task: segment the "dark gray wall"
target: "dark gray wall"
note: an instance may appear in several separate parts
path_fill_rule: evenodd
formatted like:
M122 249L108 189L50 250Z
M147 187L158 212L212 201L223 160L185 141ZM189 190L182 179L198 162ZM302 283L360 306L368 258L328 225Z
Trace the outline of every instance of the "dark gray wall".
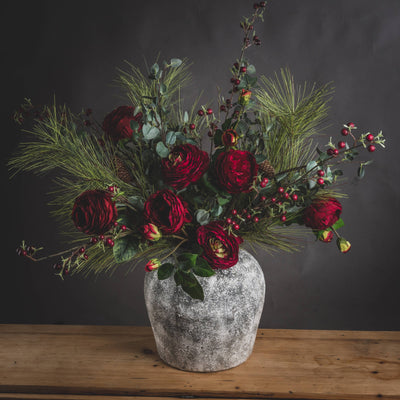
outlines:
M59 230L48 214L46 193L51 189L51 177L38 178L25 174L9 181L5 162L16 146L19 131L9 117L26 95L38 104L51 102L53 95L76 111L90 106L99 120L114 107L123 103L117 96L119 92L111 86L116 67L123 67L123 59L142 66L144 57L150 64L160 51L163 58L187 57L193 61L194 84L186 95L188 103L204 89L204 100L215 98L217 85L228 90L229 67L237 56L241 34L238 20L251 12L253 1L224 0L132 1L39 2L6 2L2 9L2 106L1 110L2 144L2 254L0 298L0 323L116 324L148 325L142 293L143 268L128 275L119 270L110 278L102 276L96 279L71 278L63 281L52 275L51 263L33 264L15 256L14 250L22 238L32 243L45 244L49 251L61 250ZM337 135L342 123L354 120L362 131L382 129L387 136L387 149L364 155L375 160L362 182L354 183L350 175L344 187L351 197L343 201L345 226L341 231L352 243L353 249L346 256L339 253L334 244L327 245L309 240L299 254L258 255L265 272L268 288L261 326L267 328L352 329L385 330L400 329L399 304L400 297L398 256L399 204L398 122L400 99L399 47L400 41L400 2L396 0L297 1L293 0L274 0L267 8L265 23L256 28L263 46L250 49L248 55L261 73L269 75L282 66L289 66L298 81L335 82L336 94L332 103L330 136Z

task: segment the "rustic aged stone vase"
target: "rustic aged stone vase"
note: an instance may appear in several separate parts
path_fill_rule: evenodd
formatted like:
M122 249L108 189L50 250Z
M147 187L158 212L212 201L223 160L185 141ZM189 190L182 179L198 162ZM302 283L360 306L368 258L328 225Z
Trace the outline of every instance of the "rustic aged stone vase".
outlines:
M265 294L265 282L262 270L256 259L245 250L239 250L239 262L234 267L224 270L217 270L215 275L207 278L198 278L203 288L205 297L204 301L193 299L175 284L173 277L163 280L158 280L156 271L146 273L144 285L145 301L158 352L162 360L169 365L182 370L204 372L219 371L235 367L247 360L252 351L263 307Z

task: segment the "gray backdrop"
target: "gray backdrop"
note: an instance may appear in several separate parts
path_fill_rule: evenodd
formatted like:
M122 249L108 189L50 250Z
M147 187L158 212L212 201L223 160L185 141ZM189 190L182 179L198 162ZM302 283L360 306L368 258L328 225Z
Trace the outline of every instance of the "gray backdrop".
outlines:
M143 267L128 275L118 270L111 278L102 276L96 279L70 278L63 281L53 275L51 263L34 264L17 257L14 250L22 238L34 244L44 244L52 252L63 249L57 225L48 215L47 200L52 178L23 175L9 181L5 163L18 141L18 129L10 119L12 112L27 95L37 104L49 103L55 93L59 103L66 102L75 112L84 107L92 107L98 120L115 107L124 103L118 96L119 92L111 84L116 75L115 67L124 67L123 59L142 66L145 58L150 64L160 51L163 58L186 57L193 61L193 86L185 93L188 104L204 89L204 101L215 98L217 85L227 90L229 86L229 68L238 55L241 36L238 20L252 11L252 1L173 0L132 1L38 2L6 2L2 11L3 88L1 113L2 141L2 246L0 323L116 324L148 325L143 298ZM267 294L261 328L287 328L385 330L400 330L399 305L399 271L397 251L399 224L398 154L399 146L398 122L400 99L399 47L400 41L400 2L396 0L367 1L273 0L267 7L265 23L256 27L263 46L250 49L248 56L262 74L269 75L284 65L290 67L298 81L334 82L336 90L330 113L332 126L325 134L337 137L342 123L354 121L363 132L383 130L387 137L387 150L378 149L372 156L366 152L364 159L375 159L362 182L355 182L350 174L344 188L351 198L343 201L345 226L341 231L354 247L347 255L340 254L334 244L315 243L311 237L299 254L258 255L267 277Z

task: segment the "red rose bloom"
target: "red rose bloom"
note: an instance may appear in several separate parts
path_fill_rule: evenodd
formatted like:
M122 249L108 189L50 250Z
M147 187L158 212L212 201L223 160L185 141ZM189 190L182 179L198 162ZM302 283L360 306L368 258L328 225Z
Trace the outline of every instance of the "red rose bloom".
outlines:
M201 226L197 229L197 243L203 248L204 252L201 256L215 269L226 269L232 267L237 263L238 259L239 245L243 242L242 238L233 235L229 235L223 226L223 221L213 221L208 224Z
M97 235L104 234L113 227L117 217L117 210L110 194L102 190L89 190L82 193L75 201L72 212L72 219L77 229L89 235Z
M177 190L183 189L184 188L200 179L209 166L209 155L192 144L185 144L183 145L175 146L167 158L162 159L162 171L165 183Z
M342 211L342 207L339 201L334 198L324 198L315 200L304 210L303 216L305 225L313 229L320 230L324 230L334 225L339 218Z
M134 107L124 106L120 106L107 115L104 119L102 126L105 132L113 141L117 142L118 140L132 137L133 131L130 125L130 121L134 120L138 122L141 130L142 113L139 113L134 116Z
M256 178L258 170L258 165L253 155L249 151L232 150L220 153L215 164L216 175L220 185L230 193L236 193L249 192Z
M178 196L168 189L164 189L153 194L149 197L144 205L144 218L158 227L164 234L172 234L180 231L184 224L191 221L191 217L187 209L186 203Z

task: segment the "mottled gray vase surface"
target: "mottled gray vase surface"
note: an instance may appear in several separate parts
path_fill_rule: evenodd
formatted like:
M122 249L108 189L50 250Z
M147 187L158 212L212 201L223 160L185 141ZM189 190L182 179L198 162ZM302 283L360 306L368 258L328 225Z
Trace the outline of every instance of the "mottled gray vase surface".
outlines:
M258 262L251 254L244 250L239 250L239 262L234 267L224 270L217 270L215 275L207 278L198 278L203 288L205 296L204 301L193 299L175 284L173 277L163 280L158 280L156 271L146 273L144 285L145 300L148 314L152 326L158 353L162 360L171 366L182 370L203 372L225 370L236 366L246 361L252 351L263 307L265 295L265 282L262 270ZM167 262L173 262L172 258Z

